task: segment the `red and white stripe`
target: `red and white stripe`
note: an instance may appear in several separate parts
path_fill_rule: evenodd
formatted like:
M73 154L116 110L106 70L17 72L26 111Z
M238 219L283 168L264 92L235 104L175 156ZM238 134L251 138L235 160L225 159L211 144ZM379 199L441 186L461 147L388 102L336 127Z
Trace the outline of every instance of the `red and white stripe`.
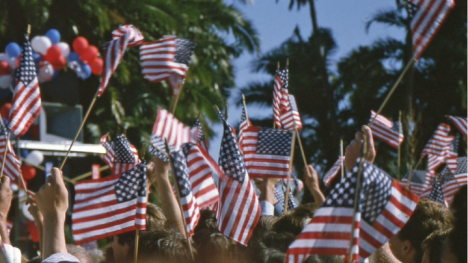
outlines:
M249 119L247 115L247 112L244 106L243 111L242 115L243 114L245 114L245 120L242 120L241 118L241 122L239 128L239 147L241 151L241 153L243 153L242 150L245 138L245 131L248 127L252 126L252 124Z
M283 96L282 89L282 82L280 78L276 72L275 77L274 85L273 98L273 116L274 122L278 128L282 128L281 117L281 101Z
M464 136L467 136L467 126L468 118L452 116L446 115L446 117L450 119L456 126L459 130Z
M429 155L445 156L448 150L449 151L450 149L450 144L453 140L453 136L447 136L450 131L450 126L446 124L442 123L441 123L436 130L433 136L426 145L422 152L422 156Z
M114 187L120 176L115 175L95 180L89 180L80 182L75 185L75 202L72 215L72 223L73 237L76 244L80 244L119 234L137 229L143 229L146 225L146 207L147 197L138 197L126 202L119 203L116 198Z
M394 130L394 123L388 119L381 115L371 110L371 123L374 119L373 125L371 127L372 132L375 138L377 138L385 142L391 146L398 149L403 141L404 137L402 133Z
M450 204L454 196L462 186L467 184L467 173L464 173L455 175L454 174L455 180L450 180L446 182L442 185L442 189L444 193L444 195L448 203Z
M323 177L323 181L326 186L329 187L334 178L335 178L340 170L341 169L344 167L343 164L345 159L344 156L343 157L339 157L338 159L330 169Z
M181 63L174 62L174 58L176 53L176 36L164 36L163 38L155 42L143 43L140 48L140 58L142 66L142 72L145 78L154 82L158 82L169 79L170 75L176 74L185 79L188 69L188 65Z
M6 175L10 178L12 183L14 183L18 184L18 180L21 170L20 166L21 166L20 160L19 159L15 154L10 141L7 141L7 137L4 135L0 135L0 166L3 161L4 151L7 150L6 159L3 172L5 176Z
M164 109L159 109L158 112L157 118L153 127L152 134L157 136L163 139L166 138L169 145L174 147L177 150L179 150L182 144L185 143L192 142L196 143L196 138L198 137L196 134L198 129L186 126L174 117L171 113Z
M314 215L310 223L306 226L298 237L289 247L286 258L286 262L304 262L310 254L325 255L348 255L350 243L353 215L356 221L356 227L354 230L353 262L357 262L358 259L363 260L368 257L400 231L410 217L418 202L418 197L399 185L397 181L393 179L393 184L390 201L386 204L384 210L376 219L371 226L365 220L361 220L361 213L354 214L353 208L339 207L321 207Z
M293 95L289 95L286 104L286 108L282 110L281 115L281 119L283 126L284 129L289 130L301 130L302 128L302 122L300 116L300 115L297 109L297 105L295 99Z
M109 168L112 172L115 175L122 174L122 173L132 169L140 162L137 149L132 145L130 145L130 150L134 157L134 163L119 163L115 162L115 153L111 145L107 140L109 133L106 133L105 135L101 137L100 141L102 146L106 149L106 153L102 158L105 163L108 164Z
M288 177L290 172L290 162L291 158L290 155L286 156L278 155L258 154L257 152L258 138L260 127L256 126L251 126L246 129L244 133L244 137L243 144L241 150L244 154L244 158L245 166L249 174L250 178L281 178Z
M192 192L196 199L199 208L203 209L218 201L219 199L219 193L213 178L212 172L217 172L218 174L221 172L218 165L200 145L192 145L187 156L187 164L189 177L192 187Z
M114 152L111 146L107 140L108 135L109 137L109 133L106 133L105 135L101 137L100 141L102 146L106 149L106 154L103 156L102 157L103 161L108 165L110 170L113 171L114 169L114 161L113 163L114 157Z
M101 96L104 92L112 75L116 69L123 57L127 47L134 47L139 45L143 42L144 38L141 32L137 28L132 25L125 25L120 27L112 32L113 39L105 44L103 52L103 69L101 75L101 81L98 93L98 96Z
M413 3L420 7L414 16L411 21L410 27L411 27L413 39L414 57L415 59L419 59L437 32L455 4L454 0L409 0Z

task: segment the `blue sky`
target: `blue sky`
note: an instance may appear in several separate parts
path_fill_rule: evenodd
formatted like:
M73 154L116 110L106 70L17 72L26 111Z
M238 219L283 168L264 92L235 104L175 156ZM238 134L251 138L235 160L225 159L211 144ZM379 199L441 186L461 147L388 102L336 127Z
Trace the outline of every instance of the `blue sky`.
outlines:
M381 10L395 8L395 0L361 0L357 1L343 0L315 0L315 4L317 16L317 22L319 26L331 29L338 46L337 52L332 56L332 60L336 62L342 57L346 56L351 51L361 45L367 45L380 38L393 37L399 39L404 39L405 32L401 29L375 24L366 32L365 26L375 13ZM304 6L299 10L295 7L289 11L289 0L257 0L252 4L244 4L234 0L225 0L225 4L233 4L243 13L245 17L253 22L254 27L258 30L261 41L260 53L264 53L278 46L292 35L294 28L298 26L303 37L308 38L312 32L312 25L310 15L309 6ZM245 87L249 82L267 80L273 77L265 74L253 73L251 67L252 61L256 58L256 54L244 54L234 61L237 88ZM219 135L212 139L210 146L210 153L216 160L219 153L219 147L222 131L221 125L215 125L215 131ZM229 123L236 124L240 118L240 109L235 107L232 98L229 98ZM252 107L248 107L249 116L256 116L268 114L272 114L272 110L267 108ZM332 71L336 64L332 63Z

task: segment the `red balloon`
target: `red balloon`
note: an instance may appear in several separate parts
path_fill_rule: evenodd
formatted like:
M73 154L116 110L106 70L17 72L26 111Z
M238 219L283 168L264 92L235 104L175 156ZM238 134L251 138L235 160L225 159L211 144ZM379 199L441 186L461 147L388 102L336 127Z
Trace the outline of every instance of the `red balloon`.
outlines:
M73 42L72 47L73 45L73 50L81 56L81 51L83 51L89 44L86 38L82 37L77 37Z
M8 75L10 74L12 70L8 62L6 61L0 61L0 75Z
M46 54L45 56L45 60L51 62L51 63L55 61L59 60L62 55L62 51L60 47L56 45L53 45L48 49Z
M99 52L99 50L94 46L88 46L82 51L80 55L82 61L87 63L89 64L95 60L96 59Z
M33 167L29 165L25 164L23 164L21 168L22 175L25 180L29 180L33 179L36 175L36 169Z
M66 63L66 60L64 56L60 56L57 60L51 62L52 65L54 69L61 70L65 67Z
M91 72L96 75L100 75L102 71L103 65L103 60L101 58L97 58L93 60L89 65L91 69Z
M12 106L12 104L10 103L5 103L5 105L4 103L0 109L0 113L2 117L3 118L7 118L9 117L9 113Z

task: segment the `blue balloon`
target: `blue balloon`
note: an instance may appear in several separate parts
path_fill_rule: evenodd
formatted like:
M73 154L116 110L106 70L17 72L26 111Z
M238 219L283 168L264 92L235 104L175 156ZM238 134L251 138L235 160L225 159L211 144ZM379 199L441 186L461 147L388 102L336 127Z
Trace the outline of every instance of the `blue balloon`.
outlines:
M67 59L68 62L78 61L82 61L81 60L80 56L76 53L77 52L71 51L68 56Z
M60 70L56 70L58 69L54 70L54 74L52 75L52 79L53 79L57 78L60 74Z
M24 158L26 158L28 156L29 152L27 149L21 149L20 152L20 156Z
M79 77L84 80L85 79L89 78L91 75L92 74L91 69L89 65L85 63L81 63L80 66L81 64L82 73Z
M60 42L60 38L61 38L59 31L55 29L51 29L47 31L46 36L47 37L51 40L52 44L54 45Z
M37 53L33 51L33 58L35 63L38 63L43 60L41 55L40 55Z
M20 55L21 51L21 50L20 46L16 43L15 42L11 42L6 46L5 51L10 58L16 58Z

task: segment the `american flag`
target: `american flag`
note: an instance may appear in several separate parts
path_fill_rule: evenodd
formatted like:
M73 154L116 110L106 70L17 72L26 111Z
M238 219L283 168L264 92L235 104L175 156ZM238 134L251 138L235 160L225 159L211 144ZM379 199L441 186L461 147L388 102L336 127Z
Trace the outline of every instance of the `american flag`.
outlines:
M152 135L151 138L149 148L150 153L158 158L163 160L164 162L169 163L169 158L166 150L165 145L164 139L161 138L155 135ZM171 153L176 150L171 145L167 145L169 146L169 152Z
M441 182L436 181L433 184L432 190L428 197L428 200L431 200L440 203L445 206L448 207L448 204L446 199L442 190Z
M246 129L251 126L252 126L252 124L249 119L247 115L247 112L244 105L244 108L243 106L242 111L239 129L239 146L242 154L243 152L244 142Z
M194 233L194 229L198 222L200 217L200 213L198 205L196 198L192 192L192 185L189 176L187 168L187 163L186 159L184 155L181 151L174 151L171 155L174 170L175 180L179 194L179 201L183 211L182 212L185 222L186 228L186 232L188 236L192 236Z
M449 136L453 138L451 143L450 144L445 156L445 162L451 171L454 173L456 172L458 165L458 146L459 140L458 136Z
M464 136L467 136L467 126L468 118L452 116L446 115L446 117L450 119L456 126Z
M428 155L428 170L434 170L438 168L443 163L448 150L453 139L452 136L447 135L450 131L450 126L446 124L441 123L436 130L433 136L426 145L421 154L423 157Z
M373 111L371 111L371 118L370 122L375 119L371 128L373 136L385 142L391 146L398 149L403 141L404 137L403 134L402 125L400 121L393 122L381 115L380 115Z
M101 96L104 92L112 75L116 69L123 57L127 47L134 47L139 45L143 42L144 38L141 32L137 28L132 25L125 25L120 27L112 32L112 40L108 42L103 45L103 69L101 75L101 81L100 86L98 92L98 96Z
M22 54L21 56L20 65L16 73L16 81L15 88L13 93L12 106L9 113L9 119L8 128L18 137L23 136L28 130L30 126L36 118L41 113L41 98L39 86L31 47L27 36L25 36Z
M288 95L288 84L289 72L288 68L284 68L286 69L276 71L275 78L273 96L273 116L275 124L278 128L282 128L281 117L282 109L286 109L287 105Z
M425 171L421 170L417 170L413 171L408 171L408 173L401 179L400 184L402 186L406 187L408 184L409 177L411 176L411 173L413 173L411 179L410 189L411 191L419 196L421 196L427 188L428 187L430 182L434 176L432 176Z
M99 179L89 180L80 182L75 185L75 202L72 215L72 223L73 237L76 244L80 244L119 234L137 229L144 230L146 227L146 206L147 202L146 181L146 163L144 160L132 169L120 175L115 175L106 177Z
M274 193L275 198L277 199L278 203L281 207L284 207L286 187L287 187L286 183L283 181L282 183L280 180L281 185L281 189L275 188ZM294 209L298 206L291 190L289 193L288 203L288 207L287 211L290 211Z
M196 199L199 208L202 209L219 200L219 193L213 178L213 172L220 174L222 174L218 165L201 146L197 144L187 143L182 146L182 147L187 163L187 168L192 188L192 192Z
M443 183L442 188L446 199L449 203L452 201L453 197L456 193L460 187L467 184L467 157L458 157L458 165L456 171L452 172L447 166L441 172L441 178L443 178Z
M284 108L281 114L281 119L283 126L284 129L289 130L301 130L302 128L302 122L298 110L295 98L292 94L288 96L287 104L286 108Z
M186 126L174 117L171 113L164 109L159 109L158 112L157 118L153 127L152 135L156 136L162 139L166 138L168 141L168 145L172 147L176 150L180 150L181 144L189 142L195 142L198 137L198 129Z
M225 235L244 245L247 244L260 218L261 213L259 201L246 169L235 138L230 127L224 119L221 113L219 113L224 127L223 137L221 142L219 158L219 164L226 177L220 177L219 188L220 193L218 226L221 232Z
M3 163L3 157L6 149L7 152L5 164L3 173L8 176L11 180L11 182L18 183L18 179L21 171L19 158L15 155L14 151L8 138L7 130L3 123L0 123L0 159ZM0 164L1 166L1 161Z
M107 142L107 138L110 133L106 133L101 139L101 144L107 151L105 155L103 156L103 160L108 164L110 169L114 175L123 173L131 169L140 162L136 148L132 145L129 142L124 134L118 135L115 141L111 143Z
M344 157L339 157L338 159L330 169L323 177L323 181L326 186L329 187L334 178L336 177L339 172L343 167L343 163L345 159Z
M197 43L184 39L176 38L176 36L164 36L163 38L155 42L143 43L140 48L140 58L142 66L142 73L146 79L154 82L158 82L169 79L172 74L178 75L185 79L188 69L188 65Z
M292 145L293 131L292 131L251 126L244 131L242 150L244 154L245 166L251 178L269 178L274 177L281 178L288 177L290 173L291 149Z
M310 254L327 255L348 255L352 230L354 232L353 261L361 261L368 257L400 231L414 211L418 201L418 196L399 186L398 182L373 165L367 162L363 163L363 168L358 209L354 215L354 201L358 172L360 164L358 160L351 173L339 182L330 193L322 207L317 210L312 219L299 236L289 247L286 258L286 262L304 262ZM353 217L356 221L356 228L351 230Z
M206 141L205 138L202 125L198 117L194 125L193 126L194 129L196 129L195 136L195 141L198 142L206 151L208 148L208 146Z
M424 0L406 0L408 15L410 21L410 25L412 33L414 56L415 59L419 59L424 51L428 46L432 39L440 28L442 24L455 4L454 0L432 0L428 1Z

